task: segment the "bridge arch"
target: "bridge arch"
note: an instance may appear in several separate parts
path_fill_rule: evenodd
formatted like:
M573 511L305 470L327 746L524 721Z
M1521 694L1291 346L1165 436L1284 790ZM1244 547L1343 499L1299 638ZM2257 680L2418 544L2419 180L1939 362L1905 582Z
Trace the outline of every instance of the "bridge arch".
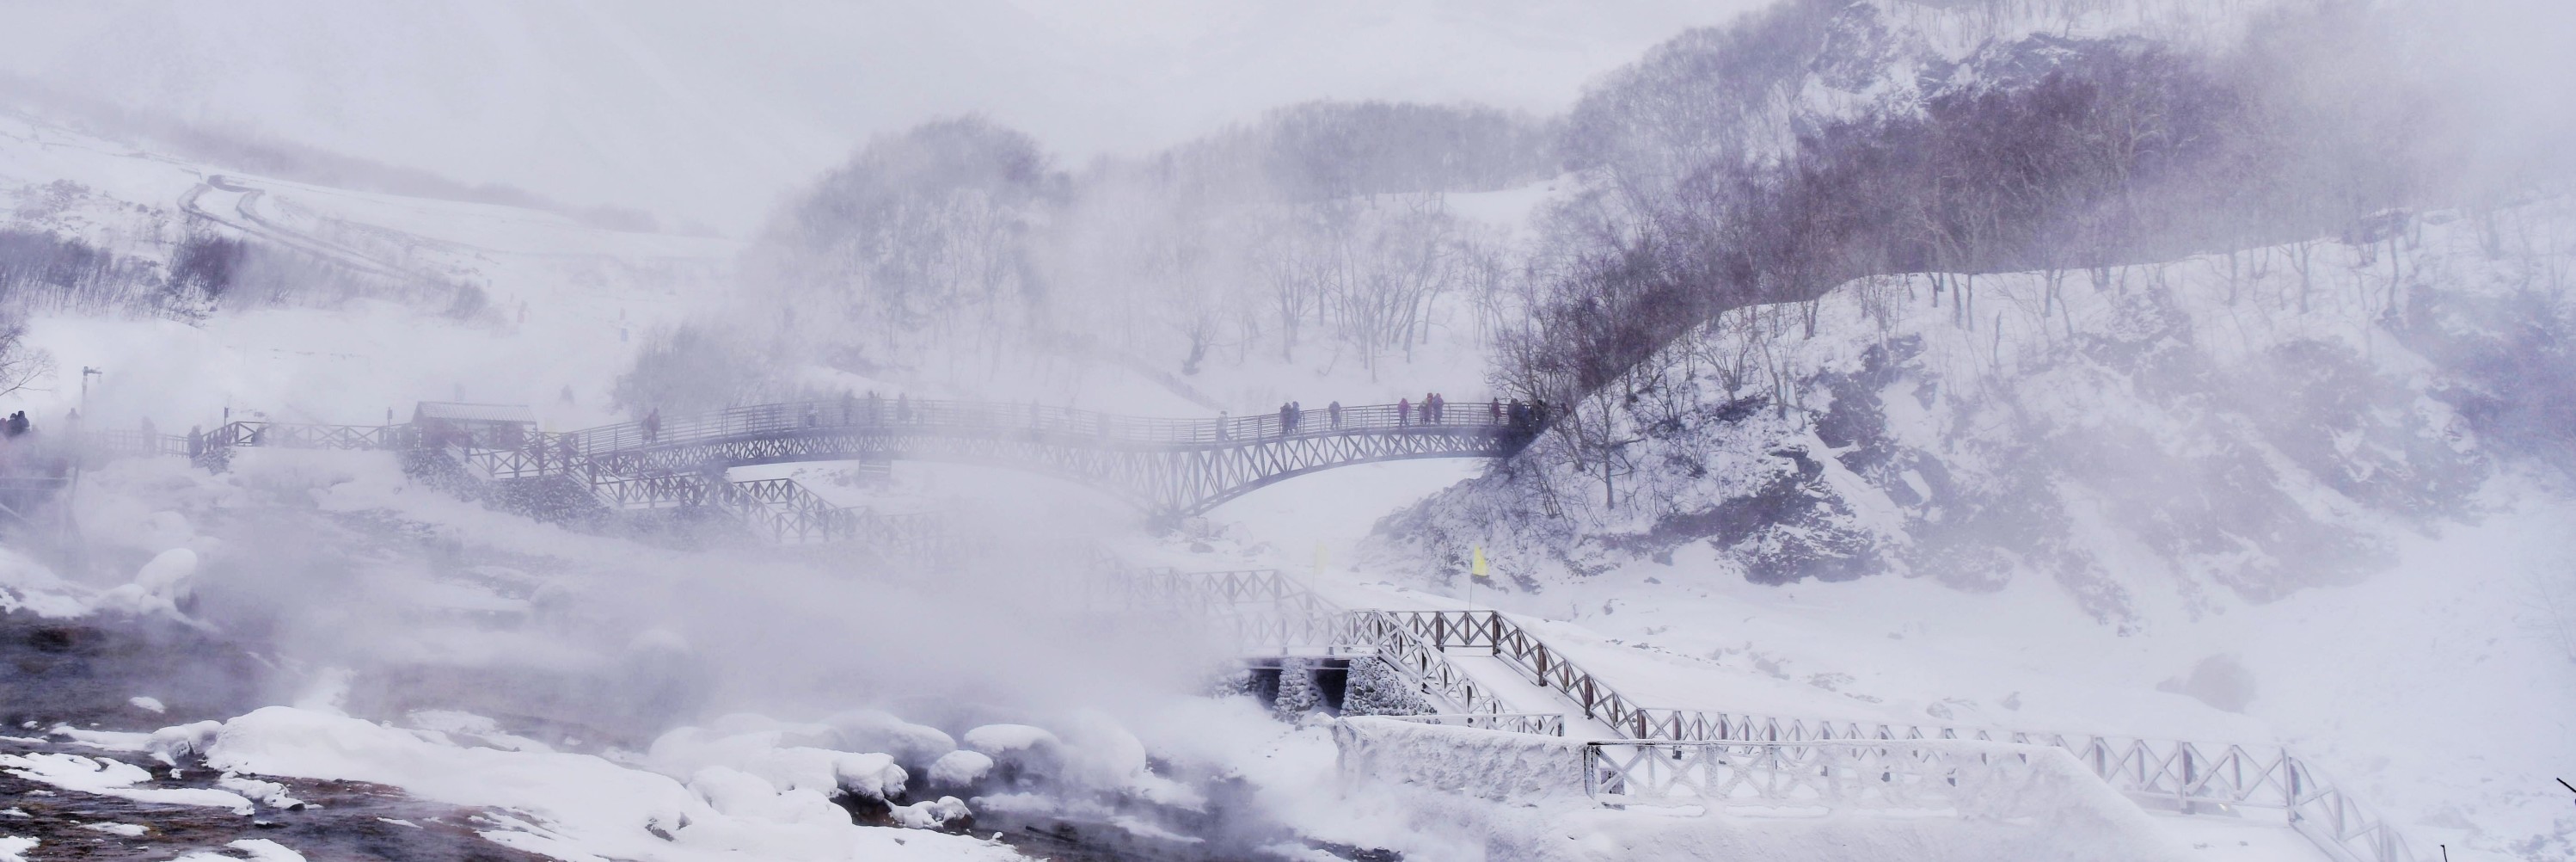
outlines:
M1117 494L1161 521L1193 516L1263 486L1341 466L1409 459L1510 456L1529 443L1539 426L1534 410L1482 402L1427 411L1415 405L1368 405L1239 418L1159 419L1014 403L864 398L847 398L750 406L659 422L628 422L537 438L526 444L538 457L578 466L600 479L703 474L734 466L824 460L916 460L987 465L1052 474Z

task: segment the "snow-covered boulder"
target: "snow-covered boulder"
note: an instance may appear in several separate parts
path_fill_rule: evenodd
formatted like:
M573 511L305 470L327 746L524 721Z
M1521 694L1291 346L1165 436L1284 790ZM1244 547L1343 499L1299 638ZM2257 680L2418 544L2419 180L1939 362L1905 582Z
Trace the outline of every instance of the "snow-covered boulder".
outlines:
M905 806L897 806L891 809L891 815L896 825L917 829L931 829L954 828L972 815L964 802L953 796L943 796L936 800L925 801Z
M980 752L969 750L957 750L942 756L930 765L927 775L932 787L947 789L971 787L989 774L995 765L993 758Z
M847 752L808 746L782 744L790 731L772 730L725 734L710 728L678 728L658 738L648 751L645 762L656 771L673 776L696 776L711 767L722 767L759 777L778 791L808 790L827 795L843 792L882 801L901 796L909 775L888 754Z
M950 735L936 728L907 722L896 716L879 710L865 709L836 714L822 721L837 733L837 747L844 750L882 752L892 755L898 763L909 768L923 768L957 749L957 743Z

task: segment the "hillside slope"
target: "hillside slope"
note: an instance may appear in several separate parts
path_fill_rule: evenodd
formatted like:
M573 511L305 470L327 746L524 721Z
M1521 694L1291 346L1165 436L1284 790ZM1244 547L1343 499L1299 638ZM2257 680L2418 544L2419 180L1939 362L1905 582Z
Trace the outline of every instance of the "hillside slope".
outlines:
M2027 576L2054 579L2105 623L2136 625L2156 606L2189 612L2219 591L2262 602L2311 586L2351 582L2387 565L2391 531L2433 532L2483 511L2482 487L2503 476L2563 482L2576 362L2564 345L2576 322L2567 278L2576 261L2576 223L2563 199L2488 214L2445 212L2391 221L2392 236L2355 243L2323 240L2153 265L1979 277L1969 304L1933 299L1928 277L1873 278L1847 284L1814 301L1734 310L1662 352L1635 380L1611 482L1535 453L1381 526L1392 547L1449 558L1478 542L1521 563L1532 586L1638 560L1713 556L1750 581L1842 580L1883 572L1987 591Z

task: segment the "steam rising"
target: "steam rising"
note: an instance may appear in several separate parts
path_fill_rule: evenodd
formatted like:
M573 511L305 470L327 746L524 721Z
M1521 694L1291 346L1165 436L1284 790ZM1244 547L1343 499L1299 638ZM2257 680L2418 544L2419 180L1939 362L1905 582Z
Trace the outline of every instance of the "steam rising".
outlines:
M1437 589L1470 553L1492 553L1520 610L1542 612L1601 572L1707 556L1764 585L1918 575L1978 595L2037 578L2068 596L2090 626L2150 634L2158 625L2365 580L2403 560L2409 541L2489 514L2493 489L2563 497L2576 392L2567 273L2576 9L2560 2L1786 1L1739 19L1728 8L1524 10L1463 16L1253 13L1251 29L1172 7L1165 27L1051 9L935 11L851 8L729 13L551 6L480 17L450 11L189 7L16 11L13 90L30 112L271 163L312 181L555 210L623 231L732 232L719 297L627 330L627 307L579 309L630 354L545 408L587 422L805 397L969 397L1167 415L1494 391L1564 410L1531 452L1428 500L1326 500L1322 506L1392 512L1371 544L1370 571ZM633 538L580 533L441 496L384 456L249 451L224 474L136 460L91 473L80 505L88 555L55 561L109 607L159 613L151 637L206 646L170 707L197 719L294 702L390 722L460 710L573 749L665 752L730 737L881 746L925 788L1004 787L1073 811L1200 811L1204 833L1250 846L1318 821L1317 775L1260 773L1258 751L1315 741L1211 690L1242 658L1180 619L1104 613L1089 591L1098 568L1179 559L1206 568L1298 564L1256 525L1156 536L1101 494L1045 479L905 465L902 492L943 505L961 563L938 571L890 567L851 551L754 548L709 529ZM19 317L124 316L179 328L261 309L371 309L414 292L224 235L0 232L1 356L34 363ZM99 384L120 428L163 400L214 409L223 381ZM114 208L114 189L27 186L18 216L56 226ZM501 332L511 307L460 276L424 318ZM2174 686L2235 713L2271 695L2231 658ZM1380 812L1351 831L1435 856L1472 840ZM545 287L575 294L632 274L588 259ZM1466 34L1409 57L1368 49L1425 30ZM2564 631L2570 587L2543 581L2540 617ZM319 397L362 413L390 396L371 390ZM526 79L537 101L457 82ZM952 819L933 794L896 818ZM253 72L194 81L241 51ZM418 26L426 48L373 56ZM41 396L58 416L86 377ZM168 63L100 70L175 45ZM403 359L466 364L439 344ZM66 356L47 383L99 359Z

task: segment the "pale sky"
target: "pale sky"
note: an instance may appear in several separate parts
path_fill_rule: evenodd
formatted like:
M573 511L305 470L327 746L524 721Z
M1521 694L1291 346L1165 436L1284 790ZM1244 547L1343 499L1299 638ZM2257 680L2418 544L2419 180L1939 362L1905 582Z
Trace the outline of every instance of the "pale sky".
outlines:
M359 3L262 1L214 3L13 3L0 8L0 71L144 112L256 133L474 181L504 182L577 203L628 204L738 232L751 227L786 191L842 159L868 136L944 115L976 111L1033 134L1071 166L1102 152L1138 152L1174 143L1281 104L1319 98L1473 101L1543 113L1564 109L1589 81L1689 26L1721 23L1766 0L1589 0L1582 2L1483 0L1139 0L798 3Z

